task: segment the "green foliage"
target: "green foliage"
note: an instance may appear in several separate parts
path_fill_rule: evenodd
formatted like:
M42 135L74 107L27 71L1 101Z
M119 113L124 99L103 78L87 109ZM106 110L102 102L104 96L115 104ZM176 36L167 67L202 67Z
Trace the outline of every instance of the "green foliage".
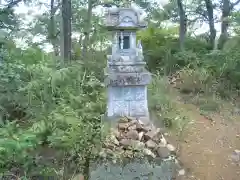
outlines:
M50 55L43 54L43 52L37 48L30 48L22 52L16 48L5 54L0 72L1 76L0 85L2 90L0 100L2 106L1 111L2 122L1 129L0 155L1 171L4 175L9 174L16 174L11 170L15 167L18 167L20 172L19 176L29 177L38 172L37 176L47 171L59 171L64 166L64 177L77 170L83 172L87 161L93 160L96 155L97 149L101 147L102 133L102 127L101 116L105 111L105 98L102 84L92 71L77 63L73 63L67 67L59 68ZM55 153L62 155L55 160L59 163L56 166L48 162L35 162L39 157L38 153L39 148L44 150L44 148L60 149ZM24 116L19 116L20 111ZM67 163L61 164L67 159Z
M189 120L184 114L184 110L178 107L177 96L177 95L172 89L168 83L168 82L167 78L164 78L158 75L156 75L153 80L148 89L149 103L149 107L151 111L151 119L156 122L154 123L162 127L163 127L175 130L179 133L184 129L187 124L188 124Z
M148 29L139 33L139 39L141 39L143 44L145 59L147 61L148 67L152 72L160 71L162 74L166 74L173 73L177 70L190 64L198 64L201 62L201 58L205 53L209 52L210 47L207 42L199 38L187 37L185 44L186 48L186 52L181 52L179 48L177 34L178 30L176 28L166 29L160 29L148 28Z
M196 93L203 92L213 92L218 94L223 97L229 97L231 91L237 92L236 90L240 88L239 81L239 71L238 73L240 56L239 45L240 41L238 36L230 39L226 42L222 51L210 51L209 42L200 36L196 37L186 37L185 46L185 51L180 51L178 44L178 38L176 38L176 29L162 29L148 28L148 29L139 33L139 37L142 41L144 50L145 57L149 70L154 73L159 71L161 75L169 75L179 71L183 83L178 87L185 92L192 92Z

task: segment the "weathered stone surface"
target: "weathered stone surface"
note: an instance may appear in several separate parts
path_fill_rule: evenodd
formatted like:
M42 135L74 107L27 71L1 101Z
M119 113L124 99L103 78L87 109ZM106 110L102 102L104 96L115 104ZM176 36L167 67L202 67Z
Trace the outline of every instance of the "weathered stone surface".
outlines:
M144 128L143 124L140 124L139 121L136 125L136 130L139 131L147 132L149 130L145 128Z
M146 85L150 83L151 81L151 77L149 73L115 73L113 74L109 74L109 75L105 80L105 84L108 86L120 86L137 85Z
M158 144L160 148L161 147L166 147L167 143L167 142L163 135L161 135L160 143Z
M240 163L240 150L236 149L235 151L234 149L233 155L232 153L231 158L234 162L239 163Z
M150 139L150 141L149 139L146 143L146 146L151 149L153 149L157 147L157 145L154 141Z
M135 73L140 72L144 72L145 70L144 66L143 65L141 66L137 65L139 66L131 65L122 65L118 66L111 66L111 69L116 72L128 73L135 72Z
M125 123L130 121L129 120L127 117L122 117L124 118L119 118L121 119L117 122L121 123Z
M131 130L126 133L126 137L127 139L138 140L139 136L137 131L135 130Z
M136 130L137 126L136 128L136 124L132 124L134 125L131 125L127 128L130 130Z
M119 129L122 130L126 130L130 125L130 123L119 123L118 126Z
M143 86L135 86L127 87L121 86L123 87L109 87L109 93L108 116L122 116L143 117L147 117L148 115L148 108L146 103L147 99L146 92L147 92L147 88Z
M172 152L176 150L176 149L173 145L169 144L166 145L166 146L168 150Z
M162 158L168 158L170 155L170 151L165 147L159 147L157 150L158 155Z
M120 140L120 145L121 145L125 148L129 147L130 146L132 141L130 140L132 139L124 139Z
M141 141L143 137L144 133L145 132L139 132L138 136L140 137L138 139Z
M144 154L150 156L154 158L156 158L156 155L149 149L145 148L143 151Z
M170 144L166 140L159 129L154 128L153 126L141 124L137 119L126 117L127 121L126 120L122 121L117 121L118 123L117 128L111 130L112 134L106 138L103 144L103 147L99 155L101 158L108 159L108 157L113 158L113 164L120 160L127 158L128 159L134 159L138 158L139 159L144 158L155 160L160 164L167 162L174 164L177 176L178 171L182 169L182 165L180 166L176 157L176 153L172 152L175 148ZM135 129L135 125L142 128ZM155 140L157 134L158 141ZM140 130L147 130L148 131L137 131ZM123 128L119 128L119 123L120 125ZM146 141L145 136L149 139ZM111 136L116 136L114 137Z
M148 131L148 132L144 134L144 138L147 142L149 139L153 139L156 134L156 132L154 131Z
M185 175L185 171L186 170L182 169L178 171L178 176L184 176Z
M142 142L136 140L134 141L133 139L131 146L134 150L139 150L140 151L144 149L145 148L145 144Z
M130 117L126 117L121 120L118 121L117 129L112 129L112 135L107 137L106 141L104 143L105 150L107 148L111 150L116 150L116 149L124 151L127 150L141 151L145 154L152 157L157 157L164 158L165 160L172 155L174 155L175 147L167 142L163 135L162 136L161 131L159 128L155 128L151 126L142 124L136 119L134 119Z

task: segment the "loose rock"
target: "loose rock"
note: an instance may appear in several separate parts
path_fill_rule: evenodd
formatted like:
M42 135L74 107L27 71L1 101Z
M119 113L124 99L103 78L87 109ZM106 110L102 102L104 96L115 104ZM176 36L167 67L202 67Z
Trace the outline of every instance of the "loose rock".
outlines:
M144 154L150 156L154 158L156 158L156 155L150 150L146 148L143 150L143 152Z
M143 142L137 141L132 140L132 142L131 147L135 150L139 150L140 151L144 149L145 148L145 144Z
M154 141L150 140L149 139L146 143L146 147L151 148L149 149L153 149L157 147L157 145Z
M125 130L131 125L129 123L119 123L118 126L119 129L121 130Z
M165 147L159 147L157 150L158 155L163 158L168 158L170 155L170 151Z
M139 136L138 132L135 130L131 130L126 133L126 137L127 139L138 140Z
M111 135L107 137L103 143L104 147L103 151L98 155L105 157L113 153L117 153L117 157L127 157L131 158L136 155L140 155L140 156L144 155L159 159L165 161L172 160L176 159L174 151L175 151L175 147L172 145L167 143L167 141L164 137L161 130L159 128L155 128L149 125L141 124L138 120L127 117L120 119L117 125L118 128L111 130Z
M143 137L144 133L145 132L141 132L137 135L139 135L139 138L137 138L141 141Z
M172 152L176 150L176 149L173 145L169 144L167 144L166 148L167 146L168 150Z
M153 137L157 134L153 131L148 131L148 132L144 134L144 139L147 141L151 139L153 139Z
M236 150L238 149L234 150L233 155L232 153L231 157L234 162L240 162L240 150Z
M119 123L125 123L129 122L129 118L125 117L121 118L120 118L118 122Z
M131 139L123 139L120 141L120 145L121 145L125 148L129 147L131 144Z
M185 171L186 170L182 169L178 171L178 175L181 176L185 175Z
M130 130L136 130L137 129L136 124L132 124L134 125L131 125L127 128Z

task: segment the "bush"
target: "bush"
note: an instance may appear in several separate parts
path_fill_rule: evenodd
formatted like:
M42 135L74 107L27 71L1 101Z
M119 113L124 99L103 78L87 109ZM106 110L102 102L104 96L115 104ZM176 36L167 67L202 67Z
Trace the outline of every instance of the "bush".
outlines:
M88 171L86 168L89 162L94 159L98 150L101 146L102 135L102 127L101 116L105 111L105 94L103 90L103 85L97 77L97 75L77 63L73 63L67 67L59 68L49 54L45 55L43 52L35 54L46 58L31 56L30 57L27 50L23 52L22 58L16 54L13 56L9 52L4 55L5 60L0 71L0 86L4 87L0 101L2 105L1 112L2 121L1 128L0 158L2 178L8 175L29 178L32 176L48 175L53 175L59 179L73 174L76 170L85 173L87 176ZM24 113L24 117L21 117L21 122L19 115L12 116L16 107L21 109ZM54 151L53 155L54 163L45 157L46 152L50 149ZM28 61L27 62L26 58L36 58ZM64 173L60 173L62 168ZM18 59L13 58L18 57Z
M170 75L180 71L184 82L181 86L181 89L185 89L192 92L209 92L216 93L223 97L229 97L233 91L238 94L240 85L239 82L240 78L240 74L238 70L240 67L240 49L239 51L240 38L237 36L228 40L221 51L211 51L209 43L200 36L198 37L186 37L185 44L185 51L180 51L178 43L177 32L175 29L158 29L148 28L148 29L139 33L138 37L142 40L144 53L148 68L154 74L158 72L162 75Z

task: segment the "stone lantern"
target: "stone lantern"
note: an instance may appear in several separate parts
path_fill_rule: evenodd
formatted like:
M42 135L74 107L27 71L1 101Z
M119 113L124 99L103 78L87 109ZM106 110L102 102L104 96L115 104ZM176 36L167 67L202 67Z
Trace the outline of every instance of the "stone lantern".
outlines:
M151 80L151 76L149 72L145 69L146 62L144 62L142 46L140 40L136 41L136 33L139 29L146 28L146 24L143 19L143 14L140 10L128 5L128 7L124 7L120 8L116 7L109 8L106 14L105 21L105 25L107 29L111 32L112 36L112 54L108 56L107 60L106 76L105 83L107 87L108 94L107 113L108 118L114 118L118 117L127 116L136 117L143 120L148 119L149 115L147 99L147 86Z

